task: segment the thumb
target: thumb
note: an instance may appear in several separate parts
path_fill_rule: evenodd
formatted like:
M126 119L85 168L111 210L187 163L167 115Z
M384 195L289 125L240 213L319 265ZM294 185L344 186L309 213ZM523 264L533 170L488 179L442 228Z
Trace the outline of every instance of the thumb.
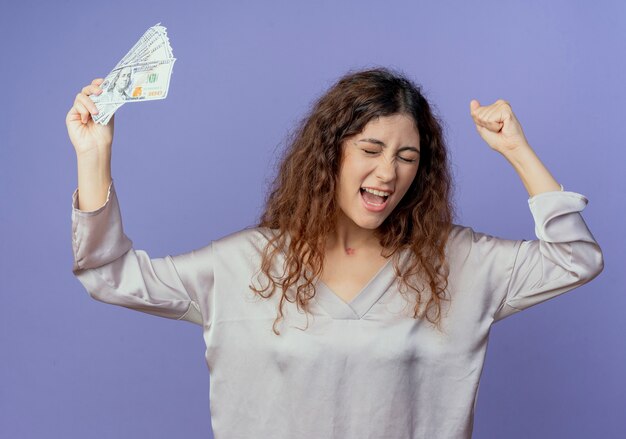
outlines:
M473 113L476 109L480 107L480 103L476 99L472 99L470 103L470 112Z

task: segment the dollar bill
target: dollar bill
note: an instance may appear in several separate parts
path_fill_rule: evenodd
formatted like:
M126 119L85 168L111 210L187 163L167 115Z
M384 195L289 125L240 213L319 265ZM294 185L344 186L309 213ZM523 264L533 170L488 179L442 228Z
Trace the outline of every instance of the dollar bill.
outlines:
M148 29L140 39L118 63L114 68L114 70L122 66L150 60L161 60L173 58L173 54L167 33L165 28L160 23Z
M98 96L92 95L90 97L98 109L99 113L93 116L94 121L101 124L107 124L117 109L127 102L139 102L166 98L175 61L165 26L158 24L149 28L106 77L104 81L100 86L104 91Z
M124 104L120 103L121 104L105 104L97 105L98 109L99 109L99 113L95 115L92 115L93 120L98 123L104 125L108 124L108 123L114 114L116 110Z
M164 99L167 95L171 73L175 59L169 59L160 61L151 61L123 66L114 70L108 75L100 86L104 91L99 96L94 96L93 100L96 104L101 103L119 103L160 99Z

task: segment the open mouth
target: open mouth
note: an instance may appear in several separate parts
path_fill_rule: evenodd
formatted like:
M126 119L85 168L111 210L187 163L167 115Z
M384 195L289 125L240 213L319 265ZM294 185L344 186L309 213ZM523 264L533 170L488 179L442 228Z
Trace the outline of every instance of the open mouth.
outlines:
M381 196L373 194L367 191L363 188L360 188L360 192L363 199L365 203L371 206L376 207L383 207L387 202L389 195L385 196Z

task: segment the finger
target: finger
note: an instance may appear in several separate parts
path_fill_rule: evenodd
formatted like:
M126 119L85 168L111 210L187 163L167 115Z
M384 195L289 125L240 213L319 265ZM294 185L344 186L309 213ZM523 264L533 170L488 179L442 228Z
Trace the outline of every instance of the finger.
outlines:
M483 107L482 107L475 112L474 117L479 120L485 123L489 123L496 122L498 123L503 121L504 116L507 111L507 107L499 103L498 103Z
M79 94L76 98L75 102L77 102L81 103L84 108L90 113L93 114L97 114L99 111L95 103L89 97L82 94Z
M491 121L489 119L485 113L485 111L480 111L476 113L471 116L476 124L484 127L488 127Z
M491 106L488 108L486 108L484 112L480 115L480 119L483 124L488 128L493 128L496 123L500 122L499 116L499 111Z
M66 120L69 121L76 121L80 120L81 117L80 114L76 108L74 104L69 111L66 117Z
M480 106L480 104L478 100L474 99L472 99L470 103L470 114L472 114L473 115Z
M481 137L485 138L485 136L491 136L495 135L493 130L490 129L482 126L478 126L478 124L476 127L477 131L481 136Z
M492 108L489 106L482 106L480 107L476 107L471 114L471 115L475 121L480 121L485 122L490 120L490 116Z
M97 114L99 111L95 103L88 96L81 94L77 97L77 101L81 102L86 109L88 109L91 114Z
M480 118L475 118L474 120L476 124L476 125L494 132L499 132L502 127L503 123L501 122L496 121L492 121Z
M89 111L87 109L80 101L76 100L74 106L80 115L81 122L85 124L86 123L87 123L90 117Z
M472 114L476 116L480 117L484 119L489 119L490 114L491 115L501 107L503 103L506 103L506 101L499 100L490 105L480 106L480 103L476 100L472 100L470 103L470 107L473 111Z
M92 94L98 95L102 93L103 90L97 85L86 85L81 91L81 93L88 96Z
M94 85L100 85L104 80L104 78L97 78L93 80L91 84Z
M493 122L487 122L482 125L483 126L487 129L493 132L498 132L502 129L503 123L501 122L495 122L491 121Z
M483 122L487 124L488 127L493 128L500 127L503 125L504 121L510 119L510 114L509 107L505 104L504 106L498 103L487 111L485 113L481 118Z
M507 102L503 102L500 108L500 113L499 117L501 121L512 119L514 118L514 115L511 107L509 103Z
M491 118L496 118L500 121L503 121L507 119L510 119L513 113L510 103L504 100L500 99L494 105L493 113L497 116Z

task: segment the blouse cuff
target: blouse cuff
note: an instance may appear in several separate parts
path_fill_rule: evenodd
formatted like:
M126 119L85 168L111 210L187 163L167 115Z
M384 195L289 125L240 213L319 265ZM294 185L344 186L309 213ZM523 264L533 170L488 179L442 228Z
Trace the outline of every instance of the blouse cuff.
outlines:
M121 215L113 180L109 186L106 200L103 206L93 211L83 211L78 208L78 187L72 195L72 226L73 270L74 274L81 269L87 269L102 266L115 260L132 248L132 241L124 234Z
M582 194L570 191L551 191L541 193L529 198L528 202L535 224L535 235L541 240L548 242L564 242L581 241L596 242L579 212L583 211L589 200Z

